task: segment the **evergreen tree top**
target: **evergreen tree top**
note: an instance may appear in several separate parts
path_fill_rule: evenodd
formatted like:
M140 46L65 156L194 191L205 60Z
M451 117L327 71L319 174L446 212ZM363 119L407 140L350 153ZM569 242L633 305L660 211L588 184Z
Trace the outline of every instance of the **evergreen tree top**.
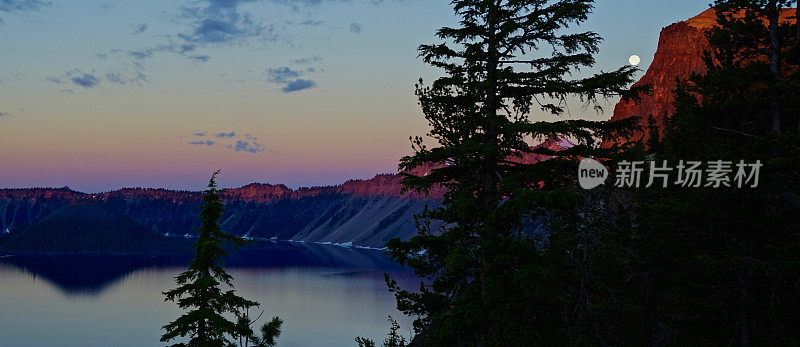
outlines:
M228 254L223 247L232 245L235 249L245 243L240 237L224 232L220 224L224 209L215 180L220 171L212 173L207 189L203 195L204 204L200 213L201 225L197 230L200 234L195 245L195 257L190 263L187 270L175 277L178 287L163 293L166 301L176 301L179 308L186 310L183 315L162 328L167 331L161 337L162 343L178 338L189 337L188 343L178 343L174 346L226 346L231 344L231 340L244 339L248 341L257 341L263 345L272 345L280 332L281 321L277 317L262 327L263 338L254 337L248 313L250 308L260 306L258 302L246 299L237 295L233 287L233 277L224 270L222 258Z

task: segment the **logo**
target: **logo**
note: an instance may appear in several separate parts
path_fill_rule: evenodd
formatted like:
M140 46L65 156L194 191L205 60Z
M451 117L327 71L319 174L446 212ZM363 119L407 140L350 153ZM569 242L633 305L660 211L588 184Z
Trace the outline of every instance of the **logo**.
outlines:
M616 181L613 186L624 188L639 188L646 181L646 188L653 186L658 179L662 183L656 185L666 189L669 185L692 188L710 187L715 188L727 187L746 188L757 188L760 175L760 169L764 166L759 159L752 163L741 160L737 162L722 160L712 160L705 162L680 160L675 167L671 167L668 161L664 160L660 162L652 161L620 161L615 172Z
M604 165L593 159L585 158L579 162L578 183L584 189L592 189L602 184L604 184L609 174L607 169Z

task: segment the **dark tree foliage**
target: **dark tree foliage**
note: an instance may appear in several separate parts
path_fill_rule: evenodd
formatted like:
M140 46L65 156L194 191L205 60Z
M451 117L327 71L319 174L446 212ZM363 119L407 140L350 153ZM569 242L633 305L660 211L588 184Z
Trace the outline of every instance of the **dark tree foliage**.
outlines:
M780 20L782 9L793 4L797 0L716 0L714 6L718 11L718 18L721 28L712 31L711 39L716 46L715 57L722 59L721 63L728 66L748 64L753 58L766 64L754 64L768 69L770 75L759 76L769 88L765 88L769 93L770 126L773 133L780 134L786 127L786 116L797 117L798 111L787 113L786 104L781 102L787 91L797 97L796 84L794 90L784 82L788 63L796 66L797 58L787 61L786 55L797 55L797 36L800 32ZM796 120L792 124L798 124Z
M247 310L244 315L239 315L238 325L241 332L237 338L240 346L267 347L277 346L277 339L280 335L283 322L279 317L275 317L269 322L261 326L260 331L261 335L259 337L251 328L254 321L250 319Z
M383 340L382 347L403 347L407 346L406 338L399 333L400 327L396 320L389 315L388 320L390 324L389 331L386 338ZM370 339L358 336L354 339L359 347L374 347L376 346L374 341Z
M681 83L676 91L675 110L663 141L650 156L658 161L668 160L674 168L679 160L749 162L762 161L758 187L720 187L690 188L676 187L638 192L635 225L638 276L633 279L642 287L637 298L650 323L649 342L700 345L800 345L800 266L800 223L795 219L800 209L800 137L796 125L800 120L797 94L798 80L796 52L798 43L796 21L792 24L774 22L777 10L793 1L717 1L719 27L707 32L712 49L704 56L709 71Z
M244 244L244 240L239 237L223 232L220 225L221 217L224 209L215 180L220 171L216 171L211 177L207 189L203 195L204 204L200 215L201 223L198 240L195 244L195 257L190 263L187 270L175 277L178 287L164 293L166 301L175 301L181 309L188 311L162 328L167 331L161 337L162 342L188 337L188 341L174 344L173 346L232 346L236 340L240 345L246 346L252 343L256 346L275 346L275 340L280 333L281 320L276 317L262 327L262 337L257 338L251 328L252 323L248 315L249 309L259 305L257 302L240 297L233 290L232 277L223 268L222 258L228 255L223 246L231 246L237 248ZM229 319L232 315L237 321Z
M392 257L428 280L417 290L406 290L387 278L390 290L395 293L400 311L420 317L413 323L417 335L412 343L436 346L477 345L524 345L554 343L580 343L588 338L599 344L597 310L604 310L589 297L604 290L592 287L591 252L586 242L597 238L590 225L603 223L584 207L597 199L575 191L576 158L591 156L606 158L618 149L598 149L599 138L612 132L631 133L638 118L612 123L565 119L551 122L536 120L535 116L564 116L568 100L579 100L599 111L598 97L617 95L634 99L645 88L627 89L637 70L631 66L584 77L571 76L581 70L592 67L601 39L595 32L573 30L590 15L594 2L589 0L454 0L454 11L461 19L457 28L443 27L436 32L443 43L419 46L419 54L425 62L446 72L429 86L420 82L415 90L436 146L428 148L420 137L412 139L415 154L401 159L400 170L406 172L425 165L435 167L426 175L405 174L403 183L409 189L424 192L440 184L448 189L442 207L427 211L418 217L419 234L407 242L395 239L386 244ZM561 135L576 140L577 146L558 152L531 146L536 142ZM533 165L516 159L526 153L552 155L553 159ZM550 233L547 237L525 230L526 221L544 224Z
M374 347L376 346L374 341L370 339L359 336L355 338L355 341L359 347Z

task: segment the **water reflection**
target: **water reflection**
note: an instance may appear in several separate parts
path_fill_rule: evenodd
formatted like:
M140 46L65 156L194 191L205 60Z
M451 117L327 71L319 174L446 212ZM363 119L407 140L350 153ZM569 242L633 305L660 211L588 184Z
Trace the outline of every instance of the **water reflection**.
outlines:
M97 295L132 272L149 268L185 267L191 259L191 255L177 256L107 255L85 254L14 254L0 256L0 264L9 265L33 277L46 280L66 295ZM233 253L225 259L226 268L253 268L257 269L291 267L330 267L344 270L330 275L354 276L359 273L370 276L387 271L392 272L402 272L401 268L384 256L381 251L320 245L268 244L248 247Z
M80 255L18 255L0 258L0 346L157 346L161 326L181 313L173 303L164 303L161 292L174 287L173 277L183 270L190 257L147 257ZM235 278L236 289L244 296L261 302L266 315L279 315L286 324L278 346L354 346L353 338L358 335L380 339L386 330L386 314L398 317L405 332L410 325L410 319L403 317L395 310L394 301L383 283L383 273L387 272L409 285L416 281L412 275L401 270L377 251L310 245L306 247L286 246L250 249L228 258L226 267Z
M34 279L42 279L51 284L66 295L98 295L115 283L125 278L125 276L137 270L168 265L185 263L185 259L164 257L160 258L137 256L89 255L11 255L0 259L0 264L9 265L30 276Z

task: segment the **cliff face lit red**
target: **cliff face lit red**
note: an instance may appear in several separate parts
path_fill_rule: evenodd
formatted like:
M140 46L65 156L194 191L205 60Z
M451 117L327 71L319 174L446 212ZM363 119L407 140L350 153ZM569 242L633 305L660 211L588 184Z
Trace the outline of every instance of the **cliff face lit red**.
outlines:
M640 125L646 129L649 116L653 116L655 123L663 134L664 121L673 113L674 90L677 86L676 78L684 82L694 73L705 74L707 69L703 59L704 51L711 49L705 31L715 26L717 22L715 9L709 9L688 20L673 24L662 29L654 59L643 77L634 86L651 85L653 92L649 95L643 95L641 102L621 101L615 106L614 113L610 120L615 121L634 116L640 117ZM643 132L638 132L629 138L618 138L605 141L604 146L608 146L613 143L623 143L641 139L648 140L648 135ZM781 21L792 21L795 14L795 9L785 9L781 14Z

